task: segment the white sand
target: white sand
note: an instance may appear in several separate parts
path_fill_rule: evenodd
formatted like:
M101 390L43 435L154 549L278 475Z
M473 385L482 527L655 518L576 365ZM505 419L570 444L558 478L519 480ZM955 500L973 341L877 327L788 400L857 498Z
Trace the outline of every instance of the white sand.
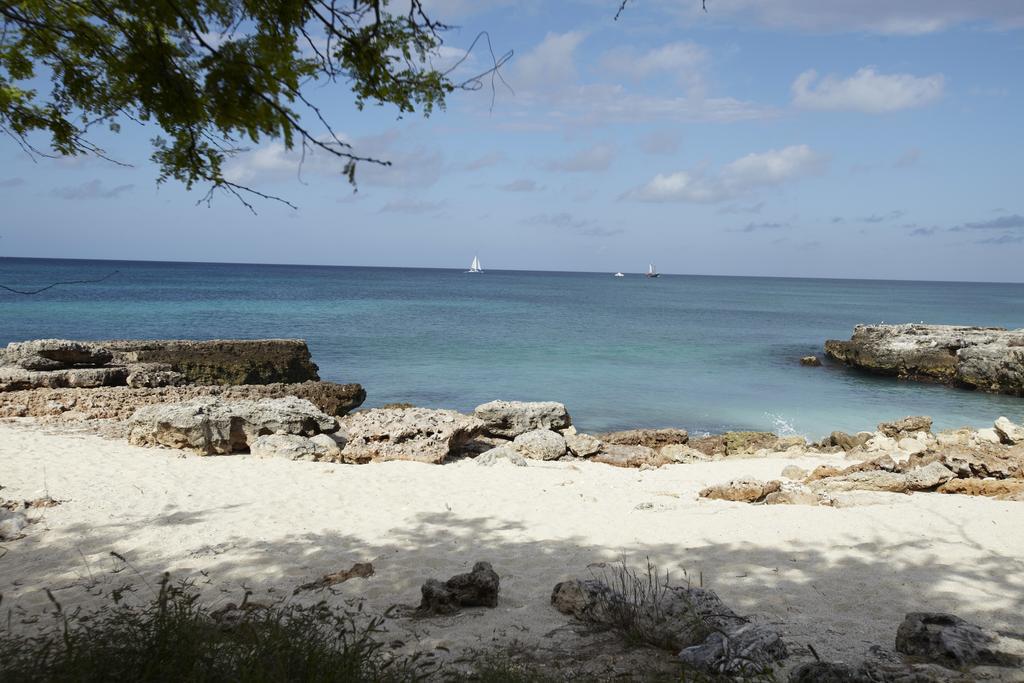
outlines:
M141 448L93 436L47 433L21 425L0 425L0 498L34 498L46 491L63 505L31 512L39 521L0 558L0 587L4 608L43 609L45 586L70 603L93 599L80 588L96 581L113 585L136 579L130 571L111 576L116 550L151 580L165 569L180 577L206 572L210 600L240 599L242 585L289 595L295 586L363 560L373 562L376 575L340 585L340 596L363 596L372 610L419 602L419 586L428 577L445 579L486 558L502 578L499 608L473 610L456 617L424 621L392 620L388 628L415 648L481 646L493 641L542 645L570 620L549 606L554 583L575 575L588 576L588 564L626 558L639 566L648 558L675 577L714 588L732 608L778 626L797 655L806 658L808 642L824 657L856 661L872 643L891 647L897 626L907 611L948 611L993 628L1024 632L1024 504L961 496L917 494L890 505L849 508L750 505L696 499L699 488L743 475L773 479L790 463L809 468L830 459L779 460L767 459L670 466L650 471L625 470L594 463L531 463L531 467L482 467L469 460L442 466L400 462L354 466L258 459L247 456L198 457L174 451Z

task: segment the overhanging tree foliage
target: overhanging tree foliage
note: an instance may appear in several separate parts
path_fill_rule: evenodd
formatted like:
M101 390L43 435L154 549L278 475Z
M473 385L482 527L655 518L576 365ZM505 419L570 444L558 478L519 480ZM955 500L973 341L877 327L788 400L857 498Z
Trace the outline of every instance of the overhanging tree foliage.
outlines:
M419 0L0 0L0 128L32 155L48 155L33 141L41 133L57 155L105 154L88 135L98 125L118 132L121 121L154 122L164 133L152 139L152 159L159 167L158 183L172 178L187 185L208 184L207 201L217 189L231 192L249 207L245 194L282 200L224 177L224 162L247 144L278 138L288 149L319 150L339 158L349 182L355 183L356 161L387 164L384 160L362 157L334 132L320 107L308 97L309 85L345 81L360 109L367 103L392 104L402 113L419 111L426 115L444 106L446 96L459 87L477 88L482 84L480 76L458 84L431 64L448 26L430 18ZM317 119L319 131L303 122ZM488 73L495 75L506 54Z

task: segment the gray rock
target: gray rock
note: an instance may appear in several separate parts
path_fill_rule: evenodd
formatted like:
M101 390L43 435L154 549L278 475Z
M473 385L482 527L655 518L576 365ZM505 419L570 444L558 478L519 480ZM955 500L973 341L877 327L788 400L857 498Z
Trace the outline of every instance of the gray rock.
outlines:
M611 444L603 444L601 451L591 457L593 461L625 468L638 468L644 466L659 467L672 461L662 456L654 449L644 446L631 446Z
M635 594L623 595L610 588L608 582L595 579L574 579L556 584L550 601L559 611L591 624L621 629L625 623L648 644L676 651L687 666L705 673L738 673L742 667L741 660L755 663L760 668L786 656L786 650L778 633L768 627L751 625L725 605L713 590L667 585L658 591L658 600L640 599Z
M500 588L500 578L489 563L481 561L474 564L471 572L453 576L445 583L431 578L421 587L422 601L417 611L421 616L451 614L459 611L465 607L496 607Z
M230 402L212 396L183 402L155 404L139 408L129 419L129 441L134 444L151 446L158 445L182 449L191 449L201 454L225 454L246 450L258 436L279 433L307 436L334 431L337 427L335 419L323 413L308 401L291 397Z
M553 431L542 429L538 429L518 435L513 442L513 448L526 458L542 460L556 460L566 454L567 447L565 438Z
M102 367L98 368L78 367L49 371L30 371L17 366L0 366L0 391L13 391L42 388L92 388L125 385L129 370L124 367Z
M0 507L0 541L5 541L14 540L21 537L23 529L28 525L28 519L23 513L10 511Z
M781 476L793 480L803 480L808 476L809 472L803 468L795 465L788 465L781 471Z
M662 447L658 453L661 458L674 463L685 463L706 462L712 460L712 457L698 450L687 445L677 444L671 444Z
M862 446L870 440L871 434L866 432L862 432L855 435L851 435L840 431L833 431L827 441L827 446L837 446L841 448L845 451L849 451L860 446Z
M126 385L133 388L150 388L170 386L181 386L186 384L186 378L182 374L169 370L156 370L143 367L137 367L130 372L126 378Z
M657 450L664 446L686 444L689 438L688 432L684 429L668 428L660 429L636 429L606 433L598 436L601 441L608 444L635 446L643 446Z
M924 466L907 472L893 472L882 470L857 471L824 478L810 483L811 489L817 493L832 494L840 492L857 490L866 491L878 491L900 493L931 490L955 477L954 473L939 462L932 462Z
M512 439L527 432L539 429L554 430L566 429L572 425L571 418L563 404L555 402L492 401L476 407L473 416L484 422L486 434Z
M768 495L781 491L781 484L778 480L765 482L752 479L736 479L723 484L710 486L700 491L699 496L702 498L751 503L758 502L765 499Z
M874 373L973 388L985 391L1024 396L1024 329L984 328L941 325L904 324L900 325L857 325L849 341L830 340L825 343L825 351L828 356L845 364Z
M998 434L1002 442L1011 445L1020 444L1024 444L1024 427L1014 423L1005 417L999 417L994 424L994 428Z
M457 452L467 443L483 432L484 424L481 420L449 410L416 408L382 408L356 412L342 418L340 431L346 440L342 455L346 462L360 463L374 461L406 460L431 463L442 463L449 455Z
M896 421L884 422L878 425L878 429L884 434L889 437L898 439L906 435L922 431L929 432L932 426L932 421L930 417L924 416L908 416Z
M584 458L592 456L598 453L604 445L599 439L592 436L580 433L576 434L565 433L563 436L565 440L568 451L574 456Z
M821 363L820 359L814 355L809 355L801 358L799 363L803 366L814 367L820 367Z
M764 498L764 503L771 505L777 504L806 505L814 506L819 505L820 501L818 496L805 487L788 485L780 490L767 494Z
M270 434L257 437L249 444L250 454L259 457L273 457L294 460L327 461L339 461L341 457L341 450L338 445L329 435L323 434L312 437L290 434Z
M113 359L111 351L94 343L57 339L41 339L9 344L4 354L5 363L17 365L25 370L47 371L77 367L97 367L105 365Z
M526 460L520 453L509 446L499 446L489 450L474 458L474 462L479 465L486 466L491 466L502 464L524 467L529 466Z
M907 614L897 631L896 640L896 649L904 654L927 659L944 664L960 667L972 665L1019 666L1024 663L1024 657L998 649L999 636L952 614L916 612Z
M769 672L774 662L785 658L788 654L779 632L767 626L748 623L729 630L712 632L702 643L684 648L679 653L679 657L685 666L703 672L734 676L738 675L751 676L762 675Z

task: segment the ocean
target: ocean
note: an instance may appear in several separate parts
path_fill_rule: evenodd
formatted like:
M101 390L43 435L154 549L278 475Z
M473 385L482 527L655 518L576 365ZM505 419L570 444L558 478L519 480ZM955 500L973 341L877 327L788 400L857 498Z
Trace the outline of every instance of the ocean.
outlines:
M751 428L818 438L833 430L871 430L878 422L911 414L931 415L937 427L989 426L998 415L1024 419L1024 399L869 376L832 364L817 368L799 366L800 356L821 353L826 338L849 338L855 323L917 322L1024 327L1024 284L1001 284L663 275L653 280L634 273L617 279L606 273L498 271L467 275L462 270L0 258L0 284L26 289L64 280L95 279L115 270L119 273L100 283L60 286L29 297L0 290L0 344L34 338L237 338L292 337L307 339L323 380L362 383L368 392L367 407L396 401L465 411L492 399L553 400L565 403L579 428L592 432L619 428L675 426L702 433Z

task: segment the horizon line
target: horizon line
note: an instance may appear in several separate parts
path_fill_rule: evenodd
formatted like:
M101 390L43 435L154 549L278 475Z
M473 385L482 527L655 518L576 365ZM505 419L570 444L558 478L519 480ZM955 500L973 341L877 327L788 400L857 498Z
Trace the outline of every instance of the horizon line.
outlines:
M0 261L7 260L68 261L122 263L141 263L195 265L254 266L287 267L389 269L453 271L462 271L463 267L360 265L302 263L276 263L257 261L218 261L139 259L87 258L23 256L12 256L0 255ZM992 280L926 280L893 278L804 276L796 275L740 275L708 273L678 273L659 271L661 276L724 278L777 279L876 282L932 283L965 284L991 284L1024 285L1024 280L1015 282ZM490 268L481 272L518 273L585 274L602 275L607 271ZM646 271L616 271L643 277Z

